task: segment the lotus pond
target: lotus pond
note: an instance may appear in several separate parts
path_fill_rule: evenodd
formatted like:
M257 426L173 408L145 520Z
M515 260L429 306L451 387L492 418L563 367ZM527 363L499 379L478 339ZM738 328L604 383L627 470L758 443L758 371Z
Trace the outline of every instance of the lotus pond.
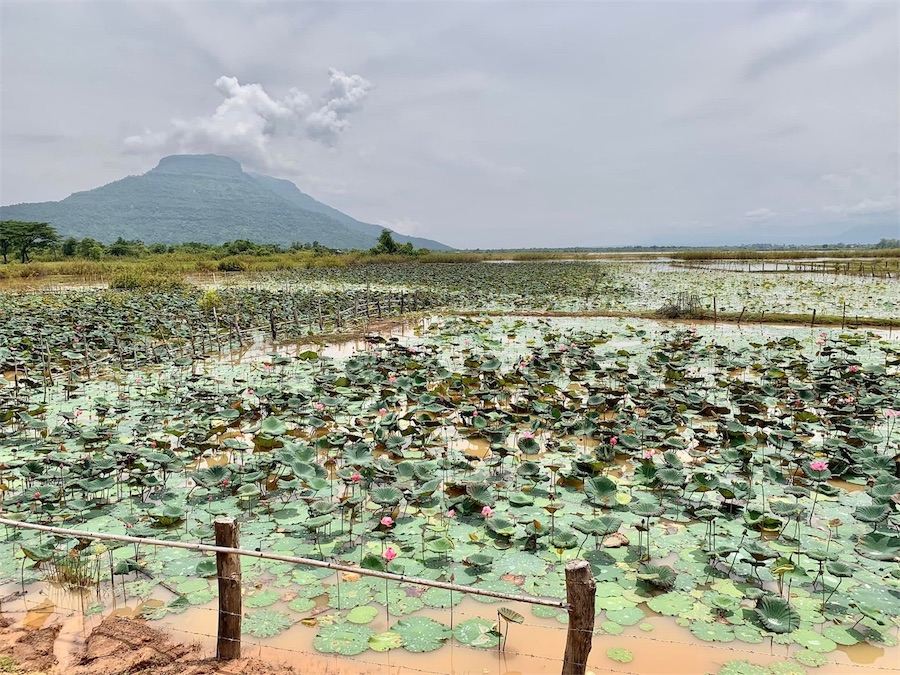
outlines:
M785 271L746 271L742 268L718 270L690 268L658 260L628 261L602 259L591 261L423 264L363 265L343 268L292 270L277 274L234 276L217 279L215 286L230 285L288 289L298 285L323 289L359 289L369 285L378 289L416 288L440 298L441 306L471 310L612 311L640 312L655 311L681 292L699 296L705 309L711 313L714 297L720 312L748 312L748 316L765 313L826 315L895 320L900 316L900 278L871 278L833 273L804 273Z
M695 327L635 319L434 316L403 336L370 336L357 350L334 357L322 347L259 350L257 360L203 359L203 344L189 330L201 320L196 295L184 295L183 310L147 309L154 296L85 294L52 310L36 308L6 327L1 357L9 371L0 391L0 482L5 517L103 532L210 543L215 516L234 515L241 521L241 547L341 562L505 592L564 599L563 563L586 558L597 578L597 633L591 666L638 671L649 666L633 636L669 617L678 625L666 637L722 646L722 673L789 673L846 661L843 650L880 649L876 668L896 661L900 607L899 456L900 446L900 343L880 333L774 327ZM491 599L367 578L335 577L329 571L244 558L244 632L272 644L300 630L322 654L427 653L451 645L495 651L506 633L509 652L526 652L537 627L563 626L563 610L492 603ZM8 583L100 583L87 612L103 613L120 597L142 603L144 617L164 621L209 605L215 594L215 560L195 552L59 538L8 528L0 544L0 578ZM763 666L724 650L753 651L784 648L782 660ZM120 349L127 336L103 327L136 313L133 347ZM92 357L109 359L89 374L77 369L85 341Z

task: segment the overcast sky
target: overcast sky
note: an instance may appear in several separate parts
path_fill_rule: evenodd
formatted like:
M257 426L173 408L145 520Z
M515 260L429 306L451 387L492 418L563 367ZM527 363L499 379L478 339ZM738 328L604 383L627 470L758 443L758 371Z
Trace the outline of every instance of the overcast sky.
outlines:
M898 224L900 62L898 2L871 2L418 2L57 2L0 0L0 204L53 200L152 168L163 155L186 152L227 154L251 169L292 180L314 197L363 220L466 248L670 243L697 238L762 240L779 234L816 235L867 223Z

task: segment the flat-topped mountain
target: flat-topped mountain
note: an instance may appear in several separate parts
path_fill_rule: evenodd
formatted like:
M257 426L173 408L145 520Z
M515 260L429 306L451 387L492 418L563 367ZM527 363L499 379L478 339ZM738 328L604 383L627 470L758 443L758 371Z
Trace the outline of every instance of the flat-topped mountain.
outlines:
M125 178L91 190L75 193L58 202L26 203L0 207L0 220L49 222L64 237L90 237L107 243L119 238L156 243L197 242L215 244L241 239L287 246L295 242L317 242L327 247L368 249L374 246L383 227L359 221L310 197L289 181L245 172L236 160L219 155L175 155L162 158L155 168L144 174ZM399 243L411 242L415 247L450 251L448 246L435 241L393 233L393 239Z

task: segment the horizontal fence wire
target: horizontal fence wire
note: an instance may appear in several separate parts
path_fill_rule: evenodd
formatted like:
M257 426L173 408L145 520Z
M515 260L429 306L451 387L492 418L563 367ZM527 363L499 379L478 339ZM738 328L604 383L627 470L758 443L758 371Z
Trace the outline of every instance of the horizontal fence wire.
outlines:
M92 538L208 552L239 555L328 569L338 572L345 572L470 594L567 610L568 604L562 601L525 595L520 596L386 572L319 560L211 545L176 542L124 535L85 532L0 518L0 524L8 526L88 539ZM715 643L707 644L659 638L648 635L609 635L614 637L667 645L678 645L759 657L759 651ZM269 649L324 658L330 658L328 654L221 636L217 638ZM342 655L340 659L381 668L394 667L412 672L434 674L442 672L402 664L388 664ZM541 629L557 630L569 633L590 633L594 638L607 636L601 631L576 629L566 625L557 626L542 624ZM841 663L842 668L873 671L896 672L895 668L863 664ZM562 659L519 651L502 652L503 653L560 663ZM171 631L216 640L216 635L172 627ZM453 615L484 619L481 615L448 607L443 609ZM245 616L241 614L211 607L197 607L193 609L210 611L222 615ZM621 670L604 665L602 670L621 675L639 675L633 671ZM465 649L481 653L491 651L455 643L454 648ZM770 650L769 656L778 656Z
M457 592L562 609L568 609L568 604L563 601L524 595L516 595L450 583L325 561L229 547L183 542L178 542L125 535L99 533L35 524L0 517L0 524L16 528L28 529L84 539L108 540L225 554L234 554L243 556L352 573Z

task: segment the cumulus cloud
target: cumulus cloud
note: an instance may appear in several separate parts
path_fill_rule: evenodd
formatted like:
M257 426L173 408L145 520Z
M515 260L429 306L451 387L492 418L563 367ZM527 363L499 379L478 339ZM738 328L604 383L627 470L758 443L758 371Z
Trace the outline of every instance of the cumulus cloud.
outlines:
M346 115L360 110L371 88L371 84L359 75L348 75L338 69L330 69L330 85L317 107L308 95L294 87L282 98L274 98L259 83L241 84L236 77L222 76L216 80L215 87L225 97L212 115L187 120L173 119L170 131L148 131L125 138L124 143L125 150L135 153L183 153L206 152L227 154L256 167L267 168L289 164L273 147L273 142L304 137L332 147L349 123Z
M330 69L330 86L323 103L319 109L309 114L305 119L306 127L306 132L309 137L329 145L333 145L348 123L345 116L349 113L359 111L371 88L371 84L359 75L347 75L341 71L334 69Z

